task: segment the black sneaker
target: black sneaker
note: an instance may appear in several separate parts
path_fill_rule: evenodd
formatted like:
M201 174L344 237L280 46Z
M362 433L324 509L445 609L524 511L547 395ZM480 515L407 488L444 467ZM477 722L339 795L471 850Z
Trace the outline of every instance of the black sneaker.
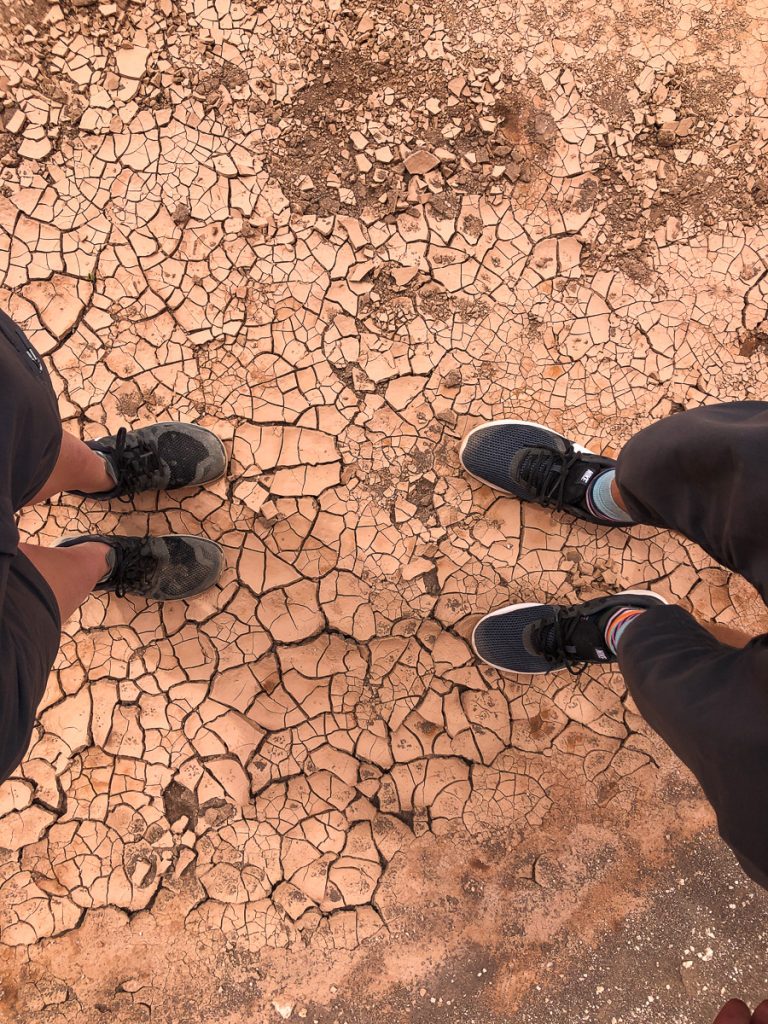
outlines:
M645 609L667 604L666 600L652 592L631 590L572 606L535 604L520 604L503 607L484 616L474 627L472 645L478 657L500 671L533 674L540 674L566 668L575 671L591 663L607 664L615 661L616 657L605 644L605 626L613 613L623 607Z
M87 442L88 446L104 456L115 485L110 491L86 494L79 491L75 493L96 499L130 498L143 491L171 489L196 486L221 478L226 473L227 457L223 444L217 436L207 429L191 424L168 422L143 427L133 431L121 428L115 436Z
M219 545L209 540L185 535L169 535L161 537L141 537L90 535L83 535L60 540L56 547L68 547L93 541L109 545L111 549L109 557L110 570L107 576L96 585L95 591L114 592L118 597L137 596L160 602L191 598L213 587L220 577L224 567L223 551Z
M521 420L497 420L476 427L465 436L460 449L460 460L465 470L480 481L495 489L504 491L524 500L567 512L578 518L602 525L613 522L593 513L588 506L586 496L590 482L601 472L615 467L615 460L595 454L543 425Z

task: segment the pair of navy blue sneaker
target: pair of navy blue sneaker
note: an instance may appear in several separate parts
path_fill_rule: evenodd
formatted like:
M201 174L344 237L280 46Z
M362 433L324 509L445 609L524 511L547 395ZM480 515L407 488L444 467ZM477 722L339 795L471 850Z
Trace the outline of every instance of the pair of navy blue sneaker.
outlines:
M599 525L622 525L599 515L589 498L591 486L599 475L615 467L614 460L596 454L543 425L521 420L504 419L483 424L468 432L460 447L460 460L466 472L492 488ZM567 668L574 671L590 663L611 663L617 656L606 641L606 627L620 609L643 610L666 603L663 598L648 591L630 590L572 606L534 603L508 605L486 614L473 629L472 645L478 657L500 671L536 674Z

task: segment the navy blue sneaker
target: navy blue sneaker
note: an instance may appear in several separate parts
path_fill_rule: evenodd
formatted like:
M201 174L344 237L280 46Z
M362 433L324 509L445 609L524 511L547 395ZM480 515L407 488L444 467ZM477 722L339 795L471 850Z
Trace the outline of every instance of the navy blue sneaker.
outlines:
M555 510L561 510L583 520L605 526L610 521L593 513L587 502L587 494L590 483L598 474L615 466L615 460L595 454L543 425L521 420L502 419L480 425L469 432L461 442L460 461L467 472L490 487Z
M605 628L612 615L620 608L645 609L667 604L663 598L649 591L630 590L575 605L517 604L500 608L484 616L476 625L472 637L472 645L477 656L499 671L532 674L541 674L566 668L575 673L588 664L607 664L615 661L616 657L605 643Z

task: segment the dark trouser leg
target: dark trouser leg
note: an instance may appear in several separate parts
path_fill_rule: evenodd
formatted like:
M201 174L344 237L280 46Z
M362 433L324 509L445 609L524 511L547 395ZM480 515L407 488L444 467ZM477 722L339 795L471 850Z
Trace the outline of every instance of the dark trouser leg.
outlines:
M633 437L620 454L616 479L622 499L635 521L677 531L698 544L722 565L741 574L757 588L765 600L768 594L768 402L740 402L709 406L660 420Z
M743 650L720 644L683 609L671 606L649 610L629 625L619 646L619 666L641 714L696 776L716 813L721 836L732 848L746 873L768 889L768 636L755 639Z
M628 627L619 647L619 663L630 691L642 714L698 779L717 814L720 831L752 878L768 888L768 637L757 638L741 650L719 643L682 608L668 607L647 611ZM697 543L724 566L738 572L755 585L765 600L768 594L768 403L748 402L711 406L670 417L638 433L622 451L617 468L617 483L626 506L637 521L676 530Z
M13 773L27 750L35 719L36 710L43 696L49 672L58 649L61 624L55 597L47 583L29 559L20 552L12 559L5 581L5 589L0 613L0 783Z

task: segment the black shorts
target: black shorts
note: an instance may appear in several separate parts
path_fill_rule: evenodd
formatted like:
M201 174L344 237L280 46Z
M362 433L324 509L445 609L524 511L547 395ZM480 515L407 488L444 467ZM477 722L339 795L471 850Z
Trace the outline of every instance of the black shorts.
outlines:
M748 874L768 889L768 634L754 639L742 651L718 642L679 606L657 607L636 618L619 644L619 664L633 698L645 718L695 774L716 812L720 831ZM672 416L638 433L623 450L618 461L617 483L629 512L639 522L675 530L696 542L721 564L747 578L768 601L768 402L743 402L709 406Z
M39 704L58 649L61 625L57 602L48 584L27 558L19 552L15 515L42 487L56 464L63 434L56 399L46 368L22 331L0 311L0 783L16 768L26 752Z

